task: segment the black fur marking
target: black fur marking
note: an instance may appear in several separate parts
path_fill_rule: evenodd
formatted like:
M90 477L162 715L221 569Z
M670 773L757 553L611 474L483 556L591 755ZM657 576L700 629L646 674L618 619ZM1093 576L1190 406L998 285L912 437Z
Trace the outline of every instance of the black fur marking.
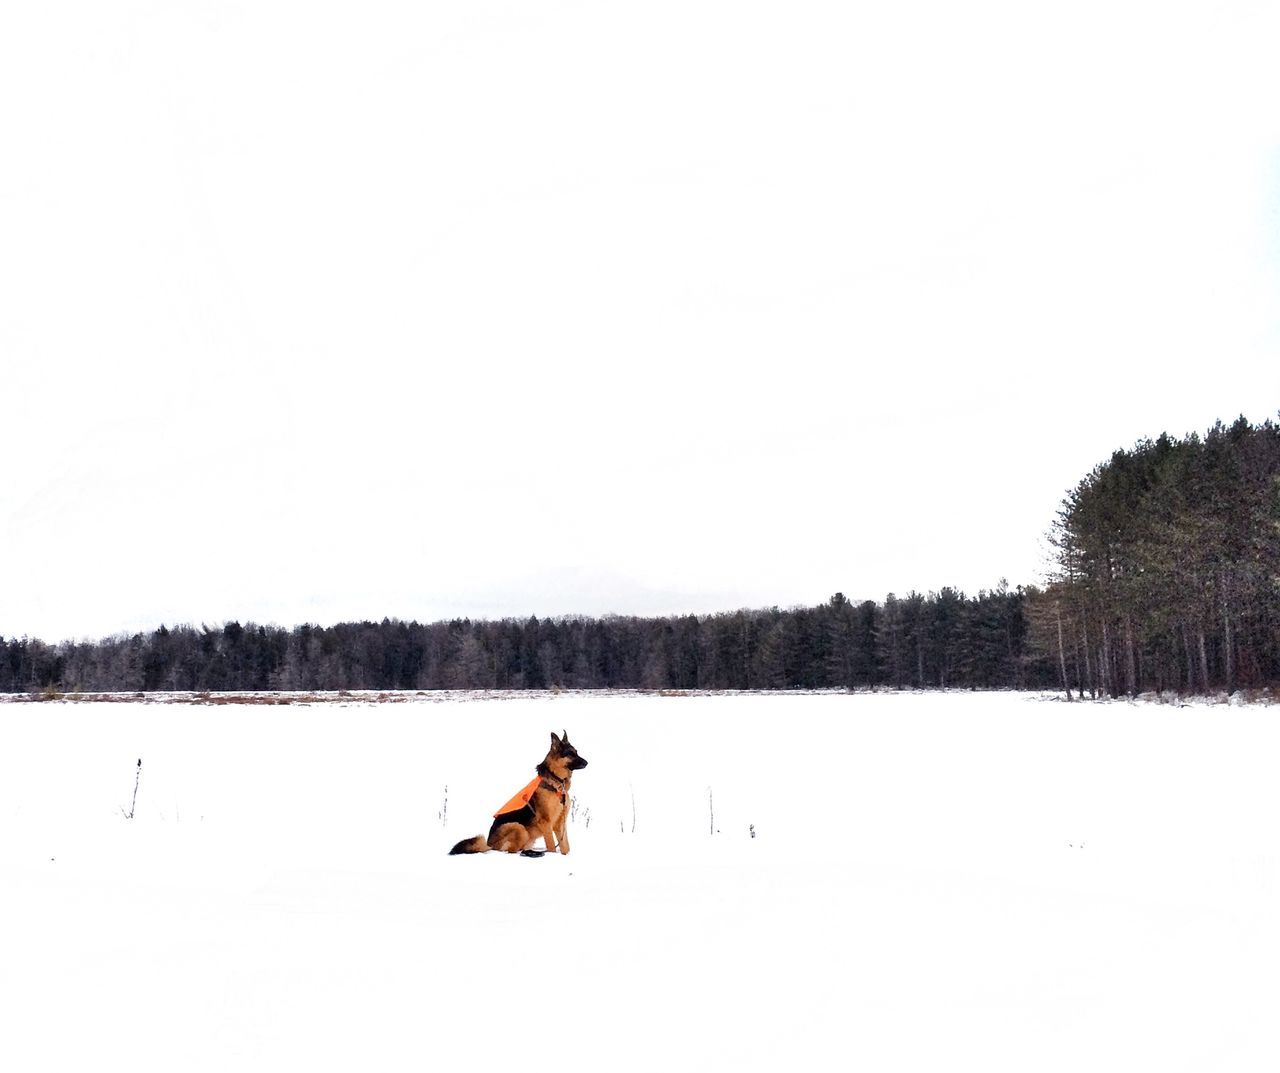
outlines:
M544 856L546 851L542 850L525 849L519 852L521 856L538 858L539 857Z
M526 826L532 823L535 818L535 813L532 805L526 805L519 809L497 815L494 819L488 836L491 840L498 828L507 823L515 823Z

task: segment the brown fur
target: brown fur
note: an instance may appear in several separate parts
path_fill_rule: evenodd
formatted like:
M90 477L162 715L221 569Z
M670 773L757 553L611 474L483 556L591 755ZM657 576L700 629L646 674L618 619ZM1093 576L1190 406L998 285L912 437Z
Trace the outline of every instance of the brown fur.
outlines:
M567 731L562 738L552 732L549 752L537 770L542 779L526 807L496 818L487 838L480 835L459 842L450 850L451 855L486 852L490 850L539 856L545 851L533 851L532 846L540 839L544 842L546 852L568 853L570 848L566 828L571 799L569 795L572 772L588 765L569 742Z

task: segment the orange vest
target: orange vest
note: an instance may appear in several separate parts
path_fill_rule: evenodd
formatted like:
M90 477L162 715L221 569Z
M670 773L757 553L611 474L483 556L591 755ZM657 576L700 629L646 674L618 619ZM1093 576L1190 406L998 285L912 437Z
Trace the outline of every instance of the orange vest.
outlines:
M541 782L541 776L538 775L514 796L500 809L494 813L495 817L502 814L519 810L527 805Z

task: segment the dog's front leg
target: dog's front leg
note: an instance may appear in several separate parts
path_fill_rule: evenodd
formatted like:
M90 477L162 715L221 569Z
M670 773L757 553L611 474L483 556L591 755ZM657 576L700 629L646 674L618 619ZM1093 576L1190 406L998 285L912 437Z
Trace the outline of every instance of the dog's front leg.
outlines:
M548 824L543 833L543 836L547 852L552 853L556 852L555 835L553 825Z
M560 853L566 855L570 852L569 842L567 838L567 825L568 809L564 809L561 814L556 827L556 835L558 840Z

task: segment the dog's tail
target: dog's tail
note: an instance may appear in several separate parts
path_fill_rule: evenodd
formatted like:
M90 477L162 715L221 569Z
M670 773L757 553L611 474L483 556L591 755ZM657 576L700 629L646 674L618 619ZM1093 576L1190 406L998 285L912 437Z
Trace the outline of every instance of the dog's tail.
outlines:
M449 851L450 855L481 853L489 851L489 847L484 836L478 835L472 838L466 839L459 842Z

